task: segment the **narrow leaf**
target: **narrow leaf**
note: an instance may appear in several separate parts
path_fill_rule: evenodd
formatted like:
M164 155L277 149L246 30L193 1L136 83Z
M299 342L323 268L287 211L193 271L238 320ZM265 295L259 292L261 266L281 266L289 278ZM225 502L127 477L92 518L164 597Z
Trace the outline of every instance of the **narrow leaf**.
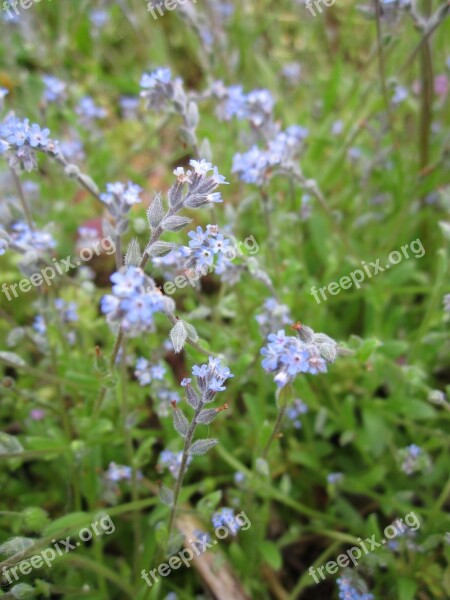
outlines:
M187 385L189 386L186 386L186 391L187 401L190 406L195 409L199 406L200 400L200 398L191 385Z
M185 438L188 432L189 428L189 423L183 412L177 408L173 408L173 422L175 430L184 438Z
M165 485L161 483L159 489L159 496L162 503L166 505L171 506L173 505L174 497L172 490Z
M18 354L11 352L2 351L1 353L0 351L0 360L1 360L14 366L21 367L25 367L26 363L24 359L19 356Z
M184 321L183 321L187 334L188 337L191 341L196 342L199 340L199 337L195 327L188 323Z
M168 217L162 221L161 226L164 230L170 231L174 231L174 232L182 230L186 226L193 220L186 217L176 216Z
M183 348L185 344L187 337L187 332L184 325L182 321L178 321L173 328L170 333L170 337L174 348L175 353L179 353Z
M149 256L161 256L166 254L170 252L173 248L173 244L168 242L162 241L158 241L147 247L146 251Z
M147 215L150 226L153 228L157 227L161 222L164 216L164 210L162 202L161 194L158 194L154 197L153 201L147 211Z
M139 244L137 239L132 239L127 249L125 260L125 266L134 266L138 267L140 263L141 259L141 252Z
M219 412L215 409L205 409L200 412L197 417L196 422L200 424L209 424L214 420L218 413Z
M17 454L23 452L23 447L19 441L16 437L0 431L0 455Z
M194 455L203 455L205 454L218 443L218 439L201 439L193 443L189 450L189 454Z

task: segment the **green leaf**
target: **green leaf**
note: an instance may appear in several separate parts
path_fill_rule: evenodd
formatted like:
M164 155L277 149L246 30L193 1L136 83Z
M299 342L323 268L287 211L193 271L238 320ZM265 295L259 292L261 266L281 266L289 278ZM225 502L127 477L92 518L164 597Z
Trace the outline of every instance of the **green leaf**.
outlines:
M218 443L218 439L200 439L193 443L189 450L189 455L203 455L205 454Z
M382 342L374 338L363 340L361 346L357 349L356 354L357 357L360 361L365 362L370 358L377 348L383 345Z
M24 450L21 444L18 439L14 436L12 436L3 432L0 432L0 455L4 455L20 453Z
M197 510L203 513L210 514L217 507L221 500L222 496L222 490L217 490L203 497L197 504Z
M417 588L417 584L413 579L404 577L398 577L397 582L398 596L399 600L412 600L415 596Z
M91 518L87 512L75 512L64 516L54 521L42 531L45 537L50 536L54 536L64 531L68 535L73 535L78 534L79 530L89 525Z
M266 563L270 566L275 570L279 570L282 565L282 558L281 554L276 545L272 542L266 541L262 541L258 546L262 557Z

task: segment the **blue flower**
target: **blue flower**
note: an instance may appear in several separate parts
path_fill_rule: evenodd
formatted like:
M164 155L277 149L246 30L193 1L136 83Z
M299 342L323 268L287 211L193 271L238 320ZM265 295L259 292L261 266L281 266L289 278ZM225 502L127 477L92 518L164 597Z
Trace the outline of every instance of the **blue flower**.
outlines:
M31 229L29 225L21 220L12 225L11 237L16 244L24 248L31 249L40 252L44 252L52 250L56 247L56 242L53 238L50 233L36 229Z
M220 380L216 378L212 378L212 379L209 384L209 390L216 392L224 391L226 389L225 386L223 386L221 381Z
M297 373L310 373L314 375L327 371L326 362L333 362L337 354L337 344L333 339L324 334L315 334L313 330L305 326L298 325L293 328L297 330L297 337L286 336L284 331L280 330L275 334L269 334L267 345L261 349L260 353L264 356L262 363L263 368L268 372L277 372L274 379L276 384L281 387L294 380Z
M137 291L144 283L144 272L139 268L131 266L125 273L115 272L110 279L114 284L112 288L114 295L124 298Z
M204 364L200 366L194 365L192 369L192 374L198 377L205 377L208 375L209 371L208 365Z
M142 188L136 184L129 182L126 185L120 182L116 182L114 183L107 183L106 188L108 192L100 194L100 198L108 207L114 217L121 217L129 211L131 206L141 202L140 194L143 192Z
M76 113L80 116L80 120L83 125L87 126L91 124L96 119L104 119L107 115L106 110L96 105L93 99L89 96L84 96L79 102L75 110Z
M214 254L222 253L226 253L226 249L230 246L230 240L224 238L223 234L218 234L215 238L210 241L210 245L211 249Z
M223 379L223 380L234 377L229 368L222 365L219 358L215 358L209 357L209 368L219 377Z
M275 334L270 334L268 337L268 341L271 342L271 346L278 352L283 351L288 343L289 339L286 335L285 330L281 329Z
M191 159L189 163L194 169L194 172L199 175L203 176L207 174L210 170L213 170L213 165L209 162L204 159L202 159L199 161Z
M183 452L179 452L175 453L170 450L163 450L160 454L157 467L161 471L166 467L175 479L178 477L183 455ZM192 455L189 455L187 461L187 465L191 464L192 459Z
M245 481L245 477L244 473L237 471L234 475L234 479L235 483L239 485L243 483Z
M276 370L278 365L279 359L279 351L274 344L268 344L268 346L261 349L260 353L266 357L262 361L262 365L265 370L269 372Z
M103 314L107 314L115 312L119 306L120 300L116 297L112 295L106 295L102 297L100 302L101 306L101 310Z
M422 448L415 444L412 444L407 447L400 450L398 454L398 457L401 463L400 467L403 472L409 476L417 472L429 469L431 465L431 461L427 453Z
M228 367L222 365L220 359L218 358L209 357L208 364L194 365L192 370L192 374L197 377L197 383L201 392L207 394L205 402L209 402L213 399L213 395L218 392L226 390L224 384L226 380L234 376ZM207 393L212 391L212 395Z
M31 147L45 147L49 142L49 137L50 131L48 128L41 130L40 126L36 124L33 124L30 129L28 133L28 140Z
M207 238L207 233L203 231L202 227L198 226L197 225L196 231L191 231L187 234L189 238L190 236L191 240L188 245L192 248L200 248L204 243Z
M238 523L235 518L234 511L232 508L224 507L218 511L214 513L211 520L214 528L216 529L219 527L227 527L234 536L240 528Z
M32 328L40 335L45 335L47 329L44 318L42 315L37 315L34 320Z
M308 354L306 350L298 348L294 348L290 347L288 351L281 356L281 363L285 365L286 370L289 375L293 376L301 372L307 372L308 370L307 362L308 358Z
M140 385L143 386L147 385L156 380L162 381L166 373L166 369L164 365L160 363L155 365L151 365L149 361L142 357L137 360L135 369L134 373L138 380Z
M130 266L125 272L115 273L110 277L113 283L113 295L106 295L101 302L101 308L110 323L115 322L122 323L123 328L127 330L128 335L134 336L144 331L154 331L153 315L158 312L164 312L166 304L166 299L155 287L154 282L145 276L144 272L137 267Z
M153 323L154 306L151 298L144 295L138 295L123 299L121 303L121 308L124 313L123 327L127 328L131 325L142 323L149 325Z
M327 482L330 484L335 485L339 483L343 480L343 474L339 472L335 472L333 473L329 473L327 476Z
M219 266L221 259L225 258L230 247L230 240L225 239L223 235L218 233L219 230L217 225L207 225L205 232L199 225L195 231L189 231L188 236L192 239L189 243L189 248L185 248L188 252L188 258L185 268L188 269L194 268L200 275L206 274L208 267ZM217 257L216 265L215 264L215 257Z
M214 192L216 193L208 194L207 197L208 202L215 203L222 203L223 201L222 196L220 192Z
M141 77L140 86L147 89L155 88L158 84L168 84L171 80L171 70L168 68L158 68L153 72L149 74L145 74Z
M362 582L356 581L355 577L351 578L345 574L337 579L337 583L339 590L339 600L374 600L374 596L372 594L362 591L358 588L362 586ZM355 581L351 580L354 579Z
M327 372L327 366L325 361L322 357L314 355L309 355L306 362L307 366L306 372L313 374L323 373Z
M213 166L213 174L212 179L216 185L222 185L226 184L227 185L230 183L226 181L226 177L219 174L217 166Z
M308 412L308 407L300 399L296 399L286 410L286 417L293 422L294 427L297 429L301 429L302 425L300 418L301 415Z
M122 465L118 465L112 461L109 465L108 469L105 473L105 477L108 481L115 482L130 480L132 477L132 469L130 466ZM138 471L137 475L138 479L142 479L142 473Z
M60 101L64 99L66 94L66 83L52 76L48 75L43 75L42 80L45 86L43 98L45 102L56 102Z

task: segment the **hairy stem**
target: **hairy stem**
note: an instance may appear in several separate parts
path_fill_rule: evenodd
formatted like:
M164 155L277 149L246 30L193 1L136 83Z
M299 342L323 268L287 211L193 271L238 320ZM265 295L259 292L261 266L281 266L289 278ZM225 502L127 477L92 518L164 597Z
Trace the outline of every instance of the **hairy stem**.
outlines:
M170 513L168 525L167 542L168 546L170 543L171 535L175 519L179 495L181 490L184 477L186 470L189 451L197 424L196 420L203 408L203 403L200 399L199 405L196 410L186 436L183 450L182 459L177 479L175 484L173 502Z
M289 400L292 396L292 392L289 385L289 387L281 388L277 394L278 404L278 413L277 418L275 423L270 437L263 451L262 456L264 459L266 458L271 445L275 439L279 436L280 429L283 422Z

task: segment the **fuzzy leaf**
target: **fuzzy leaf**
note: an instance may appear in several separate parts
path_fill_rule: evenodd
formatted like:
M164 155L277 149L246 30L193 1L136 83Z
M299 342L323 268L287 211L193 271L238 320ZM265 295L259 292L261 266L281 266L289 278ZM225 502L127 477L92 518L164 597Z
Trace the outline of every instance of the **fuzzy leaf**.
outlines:
M147 215L150 227L154 228L158 226L161 222L164 216L164 210L162 201L161 194L157 194L154 198L152 202L147 211Z
M173 244L168 242L162 241L158 241L147 247L146 251L148 255L153 257L156 256L161 256L166 254L170 252L173 248Z
M193 443L189 450L189 454L194 455L203 455L205 454L218 443L218 439L201 439Z
M190 128L195 129L198 124L199 120L199 114L198 107L196 103L191 101L188 105L187 110L187 121Z
M187 337L187 332L183 322L179 319L169 334L174 348L175 353L179 353L183 348L185 344Z
M176 216L168 217L162 221L161 226L164 230L177 232L181 230L189 224L193 220L186 217Z
M23 447L19 441L16 437L0 431L0 455L17 454L23 452Z
M159 488L159 496L162 503L166 505L171 506L173 505L174 497L172 490L162 483Z
M17 354L12 352L9 352L4 351L0 352L0 360L1 360L14 366L21 367L25 367L26 363L24 359Z
M327 362L332 363L336 360L337 354L336 346L328 343L324 343L319 346L319 350L321 357L325 359Z
M200 148L199 155L209 162L212 162L212 152L211 145L208 138L204 138L201 144Z
M174 408L173 413L173 422L175 430L184 438L185 438L188 432L189 428L189 423L183 412L179 408Z
M132 239L128 246L125 258L125 266L134 266L138 267L140 263L141 259L141 252L139 244L137 239Z
M200 424L209 424L214 420L218 413L219 412L215 409L205 409L200 412L197 417L196 422Z
M184 321L183 321L187 334L188 337L191 341L196 342L199 340L199 337L195 327L188 323Z
M195 409L198 407L200 402L200 398L191 385L186 386L186 391L187 401L190 406Z
M33 546L35 542L32 538L17 536L10 539L0 545L0 555L13 556L19 554L23 554Z
M170 188L168 193L169 205L172 208L177 206L181 206L183 203L183 185L178 183Z

